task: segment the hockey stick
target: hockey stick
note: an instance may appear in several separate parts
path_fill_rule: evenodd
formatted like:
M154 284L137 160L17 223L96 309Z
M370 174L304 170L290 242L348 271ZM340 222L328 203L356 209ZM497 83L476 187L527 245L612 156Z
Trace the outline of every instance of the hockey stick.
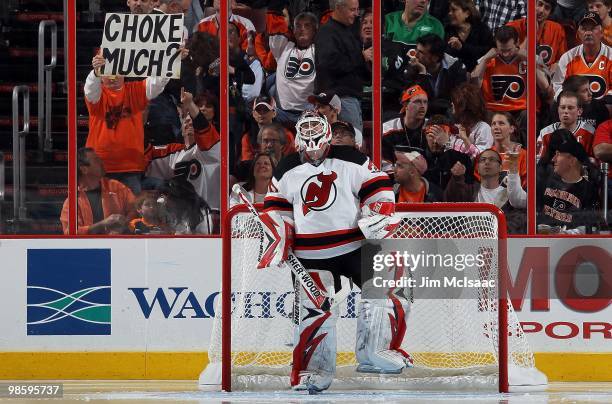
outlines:
M326 296L314 281L309 273L291 251L289 251L285 265L289 267L298 282L302 285L304 290L309 296L309 297L318 308L324 311L328 311L337 306L347 298L352 288L351 283L342 285L341 289L331 297ZM232 190L240 198L250 211L258 220L263 232L266 232L266 226L257 210L246 196L246 190L238 184L235 184ZM299 323L299 319L293 318L294 323Z

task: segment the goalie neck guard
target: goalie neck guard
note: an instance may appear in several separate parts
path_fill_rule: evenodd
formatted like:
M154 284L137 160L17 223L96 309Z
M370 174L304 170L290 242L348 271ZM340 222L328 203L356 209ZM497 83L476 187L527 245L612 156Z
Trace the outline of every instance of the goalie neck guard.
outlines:
M296 135L295 142L296 148L306 160L314 165L319 165L325 158L329 150L332 138L332 134L330 126L326 118L314 111L306 111L299 119L296 125Z

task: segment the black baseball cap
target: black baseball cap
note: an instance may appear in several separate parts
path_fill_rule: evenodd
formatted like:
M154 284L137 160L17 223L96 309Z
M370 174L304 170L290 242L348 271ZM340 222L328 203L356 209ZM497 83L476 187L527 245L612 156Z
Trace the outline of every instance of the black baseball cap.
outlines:
M581 162L586 162L589 158L583 146L578 141L574 140L564 140L557 148L558 153L567 153L575 157Z
M584 14L579 23L579 25L581 25L585 22L589 20L593 21L597 25L603 26L602 21L598 14L594 12L588 12Z

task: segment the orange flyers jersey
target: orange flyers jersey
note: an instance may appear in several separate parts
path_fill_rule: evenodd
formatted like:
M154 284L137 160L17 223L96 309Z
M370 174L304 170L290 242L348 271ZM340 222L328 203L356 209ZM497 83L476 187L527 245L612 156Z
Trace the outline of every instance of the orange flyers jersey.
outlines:
M591 125L579 119L577 126L573 132L573 134L577 141L582 145L589 156L593 157L593 142L595 135L595 128ZM537 140L537 155L538 161L546 152L549 145L552 133L556 130L562 128L560 122L556 122L542 129Z
M593 98L600 99L612 93L608 83L612 82L612 48L602 43L599 54L593 63L588 65L584 58L583 45L572 48L561 57L553 77L553 84L555 92L558 93L561 89L563 81L568 77L574 75L578 75L587 76L590 81L590 86Z
M547 19L537 33L537 52L547 66L554 65L567 50L567 42L565 32L562 26L558 23ZM526 17L518 20L512 21L506 24L516 29L519 34L519 42L522 43L527 39L527 28Z
M486 108L492 111L510 111L525 110L527 107L527 89L526 85L527 81L527 65L526 61L519 61L516 57L509 63L504 62L501 58L497 57L488 62L483 78L482 87L483 96L486 102Z

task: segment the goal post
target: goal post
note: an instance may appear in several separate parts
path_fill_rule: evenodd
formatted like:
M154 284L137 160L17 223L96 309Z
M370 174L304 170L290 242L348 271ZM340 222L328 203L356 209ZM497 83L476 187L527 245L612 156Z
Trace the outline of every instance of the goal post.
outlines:
M546 387L546 377L535 368L534 358L508 296L506 220L502 212L493 205L477 203L424 203L420 204L397 204L396 212L402 219L392 238L398 240L422 240L425 244L438 240L452 240L460 242L460 248L477 251L488 248L492 253L484 271L475 275L481 278L494 279L496 284L495 294L483 290L467 291L461 298L420 300L417 295L411 304L407 322L407 331L402 348L412 355L416 366L396 376L365 375L355 372L356 363L354 354L355 332L360 293L356 286L346 302L341 305L337 327L338 349L336 378L331 387L357 389L496 389L501 392L540 390ZM291 314L294 302L290 271L285 268L257 269L257 256L263 234L257 220L245 206L236 206L229 211L224 223L222 286L216 307L210 346L208 353L209 363L200 376L200 387L205 389L240 390L289 388L289 376L294 329Z

